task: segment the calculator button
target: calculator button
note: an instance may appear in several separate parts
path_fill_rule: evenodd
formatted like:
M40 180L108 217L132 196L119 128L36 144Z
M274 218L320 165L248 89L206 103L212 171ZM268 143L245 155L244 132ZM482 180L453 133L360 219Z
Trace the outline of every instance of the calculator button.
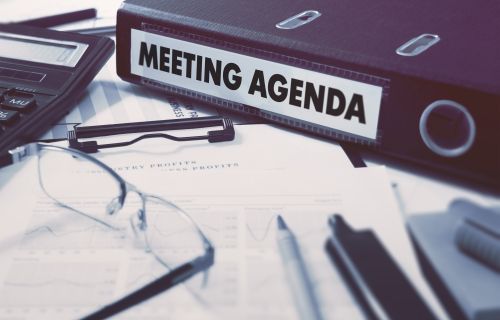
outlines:
M2 103L1 101L1 106L6 109L19 111L24 112L31 110L32 108L36 106L36 101L33 95L24 93L12 92L8 92L10 93L5 94Z
M19 113L15 111L10 110L6 110L0 109L0 125L7 125L12 123L16 121L19 117Z

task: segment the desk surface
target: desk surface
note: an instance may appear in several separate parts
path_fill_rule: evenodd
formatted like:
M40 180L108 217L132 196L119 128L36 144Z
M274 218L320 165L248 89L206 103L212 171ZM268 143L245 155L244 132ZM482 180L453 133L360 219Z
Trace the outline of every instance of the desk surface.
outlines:
M115 74L114 58L112 58L89 88L88 93L79 103L78 107L49 132L45 136L45 138L61 137L66 131L66 124L78 123L83 122L90 125L121 122L155 120L159 118L164 118L197 116L220 114L219 110L203 106L195 106L161 94L152 92L121 81ZM398 186L400 200L405 214L423 214L427 212L435 212L444 211L451 200L459 197L468 199L483 205L500 207L500 197L475 188L451 182L421 171L398 166L380 157L374 157L368 153L362 155L369 166L386 165L390 180ZM23 9L27 3L38 6L41 10L29 9L33 16L55 13L50 7L54 4L43 1L18 1L11 0L0 2L1 7L16 14L9 16L9 20L22 20L30 18ZM108 18L113 15L121 1L106 1L105 5L98 1L81 1L77 5L68 2L58 8L58 13L75 9L93 7L102 7L101 15ZM412 280L433 308L442 318L446 317L423 278L416 276ZM9 181L20 167L0 170L0 188L6 190ZM236 123L251 123L256 120L237 116ZM20 195L3 195L16 198Z

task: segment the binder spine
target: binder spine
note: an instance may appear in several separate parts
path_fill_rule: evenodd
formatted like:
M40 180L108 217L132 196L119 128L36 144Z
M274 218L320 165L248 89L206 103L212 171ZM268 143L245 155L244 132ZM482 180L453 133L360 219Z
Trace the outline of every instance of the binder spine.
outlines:
M142 22L141 26L142 30L148 32L175 38L229 51L301 68L347 79L383 87L383 96L381 104L383 105L389 94L390 83L389 79L333 66L314 62L282 54L209 37L147 22ZM163 90L169 93L178 94L199 100L236 111L260 117L270 121L329 138L374 147L380 146L382 137L382 130L378 130L376 139L371 140L338 130L333 129L296 118L246 105L222 98L209 95L170 84L166 84L142 77L140 81L143 85Z

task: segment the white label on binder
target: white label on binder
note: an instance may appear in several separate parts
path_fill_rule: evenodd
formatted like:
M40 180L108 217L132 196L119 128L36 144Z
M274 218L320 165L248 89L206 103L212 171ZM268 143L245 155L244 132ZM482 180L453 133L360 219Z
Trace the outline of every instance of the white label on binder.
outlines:
M310 122L370 139L376 140L376 136L383 89L382 87L257 58L176 39L160 35L131 29L131 73L135 75L180 87L276 113Z

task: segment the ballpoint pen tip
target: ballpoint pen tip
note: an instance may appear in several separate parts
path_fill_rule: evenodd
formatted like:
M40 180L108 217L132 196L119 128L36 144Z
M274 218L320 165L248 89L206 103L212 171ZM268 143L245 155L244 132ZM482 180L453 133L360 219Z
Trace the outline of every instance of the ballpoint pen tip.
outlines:
M335 225L342 222L342 217L337 213L333 213L335 214L331 214L328 219L328 224L329 224L331 228L335 228Z
M330 226L334 226L335 222L335 215L333 214L329 216L328 219L328 223Z
M277 221L278 229L282 230L287 229L286 223L285 222L281 216L282 215L278 215L277 217Z

